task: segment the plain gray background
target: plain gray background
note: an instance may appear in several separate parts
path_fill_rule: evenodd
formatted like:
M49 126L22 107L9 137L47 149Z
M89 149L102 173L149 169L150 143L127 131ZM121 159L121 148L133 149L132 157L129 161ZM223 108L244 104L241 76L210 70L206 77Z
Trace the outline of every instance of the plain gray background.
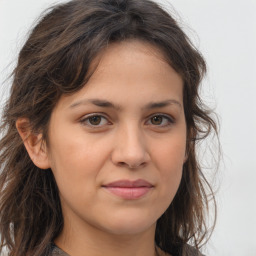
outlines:
M215 181L216 186L219 190L217 195L218 209L218 218L215 232L203 251L209 256L256 256L256 236L255 232L256 226L256 49L256 0L183 0L159 1L169 8L196 45L201 51L205 57L208 65L208 75L203 83L203 91L204 99L211 107L215 107L220 119L221 130L220 137L223 153L223 157ZM3 83L14 66L19 49L25 41L28 31L32 27L40 12L52 4L65 1L39 0L0 0L0 79L1 85L0 90L2 103L7 94L9 83ZM169 2L174 7L170 8Z

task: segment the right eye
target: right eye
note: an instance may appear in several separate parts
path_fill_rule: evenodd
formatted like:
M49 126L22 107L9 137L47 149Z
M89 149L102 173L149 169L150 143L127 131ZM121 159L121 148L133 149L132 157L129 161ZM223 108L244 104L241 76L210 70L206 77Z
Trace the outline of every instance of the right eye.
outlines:
M80 123L87 126L94 128L98 128L110 123L108 121L104 116L96 114L91 114L93 115L86 116L80 120Z

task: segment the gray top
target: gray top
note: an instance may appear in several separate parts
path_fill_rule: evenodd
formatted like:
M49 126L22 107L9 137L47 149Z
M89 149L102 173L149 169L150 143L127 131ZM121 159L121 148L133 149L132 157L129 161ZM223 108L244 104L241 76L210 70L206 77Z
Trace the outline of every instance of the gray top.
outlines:
M52 250L50 256L71 256L69 255L54 244L52 246ZM197 256L204 256L204 255L197 251L192 247L191 246L187 246L186 248L187 250L186 255ZM174 256L177 254L171 254Z
M53 245L53 248L51 253L50 256L69 256L69 255L55 245Z

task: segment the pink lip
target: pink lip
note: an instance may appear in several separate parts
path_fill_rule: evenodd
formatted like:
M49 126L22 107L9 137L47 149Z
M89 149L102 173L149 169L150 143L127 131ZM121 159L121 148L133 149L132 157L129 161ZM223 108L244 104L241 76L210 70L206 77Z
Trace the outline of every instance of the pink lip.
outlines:
M103 185L104 188L110 192L124 199L130 199L128 200L136 199L140 198L149 192L153 187L153 185L145 180L140 179L138 180L133 181L125 180L121 180L110 183L106 185Z

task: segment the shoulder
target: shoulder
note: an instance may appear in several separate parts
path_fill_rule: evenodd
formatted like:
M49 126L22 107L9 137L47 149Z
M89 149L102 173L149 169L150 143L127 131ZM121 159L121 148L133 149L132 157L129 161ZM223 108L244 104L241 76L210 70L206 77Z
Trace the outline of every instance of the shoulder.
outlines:
M157 246L157 251L159 256L207 256L203 254L200 251L189 245L182 245L184 246L180 246L173 248L172 249L169 253L164 251L158 247Z
M69 256L68 254L63 251L55 245L53 244L51 248L51 252L50 252L49 256Z

